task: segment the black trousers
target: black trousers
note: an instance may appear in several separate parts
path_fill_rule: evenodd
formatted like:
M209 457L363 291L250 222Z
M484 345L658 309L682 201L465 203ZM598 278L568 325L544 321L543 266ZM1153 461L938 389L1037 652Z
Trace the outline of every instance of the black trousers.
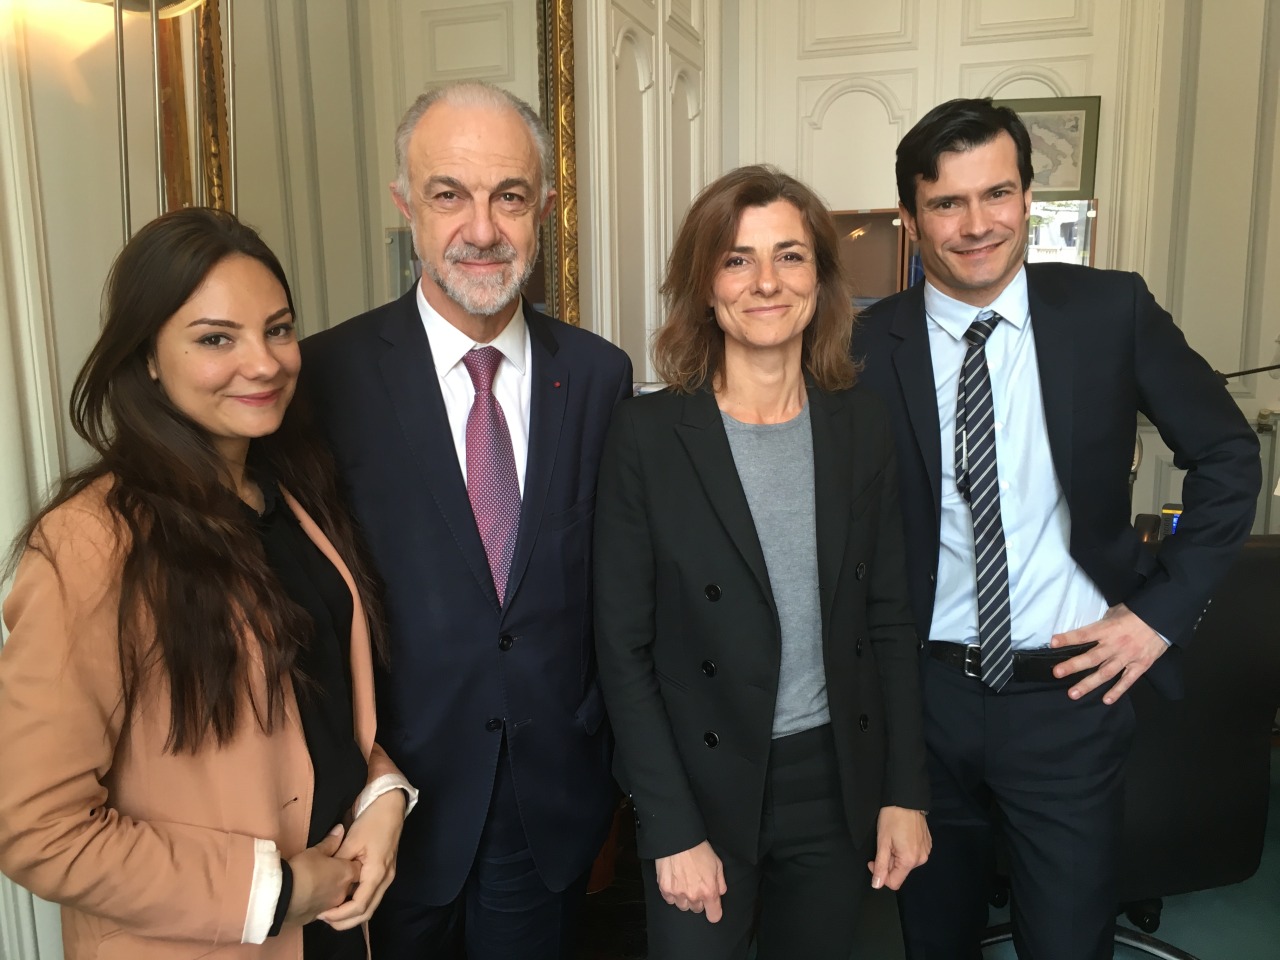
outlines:
M542 881L532 857L519 813L505 741L499 759L488 817L481 836L475 863L459 897L447 905L431 905L393 897L394 885L370 921L370 950L373 960L544 960L568 960L573 955L579 918L590 870L563 891L550 891ZM399 873L428 866L399 862Z
M744 960L756 920L757 960L849 960L859 903L871 880L866 864L873 856L851 840L844 811L830 726L826 725L772 741L757 862L752 863L720 850L728 891L722 901L724 916L714 925L704 916L666 904L658 891L654 861L643 862L650 960Z
M980 960L979 942L985 925L997 834L1003 841L1009 863L1015 948L1021 960L1094 960L1112 957L1116 906L1116 859L1123 814L1123 771L1134 728L1133 708L1127 696L1111 707L1101 702L1106 686L1075 702L1067 696L1068 683L1011 682L999 694L938 661L924 659L922 681L933 805L928 819L934 846L928 862L910 874L898 896L908 960Z

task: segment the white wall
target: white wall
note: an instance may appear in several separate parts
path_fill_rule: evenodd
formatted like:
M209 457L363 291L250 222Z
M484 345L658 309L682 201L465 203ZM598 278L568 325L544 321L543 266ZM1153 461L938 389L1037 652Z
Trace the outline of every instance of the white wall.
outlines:
M1229 372L1274 363L1280 327L1280 156L1277 150L1277 111L1280 106L1280 8L1266 0L1167 0L1162 9L1161 82L1155 111L1161 128L1154 156L1148 237L1143 258L1131 266L1141 270L1180 324L1190 343L1218 370ZM1139 431L1144 443L1144 462L1135 491L1135 507L1152 513L1161 503L1180 501L1181 476L1153 428L1146 426ZM1254 420L1261 409L1280 409L1280 381L1263 374L1231 380L1229 390L1247 416ZM1271 495L1277 481L1274 432L1260 435L1265 475L1254 532L1280 532L1280 501Z
M583 323L622 346L631 357L637 380L653 380L648 348L649 336L662 320L659 287L675 231L696 192L721 172L720 80L721 0L602 0L574 5L580 229L580 283Z
M1280 5L1261 0L889 0L859 4L841 0L726 0L725 22L737 21L734 72L726 74L726 88L736 86L735 123L725 125L727 164L773 162L815 186L834 210L895 207L894 150L900 137L933 105L959 95L1005 98L1099 95L1101 108L1095 195L1099 198L1097 266L1141 271L1193 344L1218 370L1233 371L1272 362L1280 332L1280 236L1270 237L1280 209L1276 113L1280 79ZM1135 495L1135 508L1145 511L1176 498L1181 482L1153 428L1140 430L1148 453ZM1231 392L1250 419L1263 407L1280 409L1280 381L1255 376L1232 382ZM1280 503L1261 497L1259 531L1268 506L1276 504L1270 529L1280 529Z
M773 162L811 184L834 209L893 208L897 202L892 163L897 142L930 107L957 96L1042 97L1102 95L1096 191L1101 202L1098 258L1104 263L1113 261L1118 190L1123 173L1123 119L1135 100L1153 104L1155 75L1134 76L1145 65L1127 49L1132 29L1155 30L1156 19L1145 0L882 0L876 3L850 3L845 0L736 0L740 25L737 80L740 100L736 162Z
M367 200L371 221L370 249L387 250L386 231L406 226L386 187L394 177L394 133L402 116L418 95L431 87L458 80L483 80L503 87L540 110L537 0L497 0L485 3L462 0L366 0L367 22L363 28L372 97L370 101L371 131L368 141L375 173ZM384 279L376 302L383 302L404 292L398 281L390 287ZM385 261L377 266L384 278L388 270Z
M367 69L368 45L361 26L367 4L359 0L275 0L271 3L235 3L235 95L238 215L259 229L283 263L293 291L298 322L304 334L331 326L386 300L380 230L371 193L378 180L374 144L379 133L371 111L372 91Z

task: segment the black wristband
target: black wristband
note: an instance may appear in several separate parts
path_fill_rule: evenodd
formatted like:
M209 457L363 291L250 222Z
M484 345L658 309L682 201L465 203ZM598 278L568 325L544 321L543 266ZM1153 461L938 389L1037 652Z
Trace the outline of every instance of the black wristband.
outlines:
M286 859L281 857L280 863L282 871L280 893L276 906L273 921L267 935L269 937L277 936L280 932L291 901L293 882L293 873L290 865Z

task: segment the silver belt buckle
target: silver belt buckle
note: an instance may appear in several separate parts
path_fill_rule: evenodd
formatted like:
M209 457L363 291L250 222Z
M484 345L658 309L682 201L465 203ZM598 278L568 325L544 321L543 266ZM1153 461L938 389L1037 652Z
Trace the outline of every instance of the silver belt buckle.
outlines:
M965 655L963 667L963 672L966 677L981 679L981 646L976 644L965 645Z

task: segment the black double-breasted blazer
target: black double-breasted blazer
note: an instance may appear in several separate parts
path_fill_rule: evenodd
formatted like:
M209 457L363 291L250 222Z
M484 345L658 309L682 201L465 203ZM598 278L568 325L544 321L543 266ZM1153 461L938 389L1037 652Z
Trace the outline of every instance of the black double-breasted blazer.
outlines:
M1146 675L1165 696L1182 694L1181 646L1190 641L1202 611L1250 530L1261 480L1258 439L1216 375L1195 351L1137 274L1044 263L1026 265L1029 302L1047 431L1055 472L1070 510L1070 554L1112 605L1122 603L1174 644ZM932 620L939 552L941 451L952 443L940 428L922 284L873 305L862 317L854 335L854 357L865 361L864 383L882 397L890 413L897 444L913 609L921 635L926 637ZM1177 534L1150 552L1131 525L1129 478L1139 413L1149 418L1174 454L1174 464L1187 470L1182 490L1184 508Z
M602 684L617 740L614 773L635 804L639 853L647 858L672 855L704 841L752 862L756 857L780 663L780 626L765 561L715 398L706 390L684 396L669 390L620 403L606 445L597 500L595 570L597 650ZM927 810L928 795L918 682L917 641L909 610L893 442L881 403L865 388L829 393L810 386L822 643L829 707L848 827L856 845L867 841L883 804Z

